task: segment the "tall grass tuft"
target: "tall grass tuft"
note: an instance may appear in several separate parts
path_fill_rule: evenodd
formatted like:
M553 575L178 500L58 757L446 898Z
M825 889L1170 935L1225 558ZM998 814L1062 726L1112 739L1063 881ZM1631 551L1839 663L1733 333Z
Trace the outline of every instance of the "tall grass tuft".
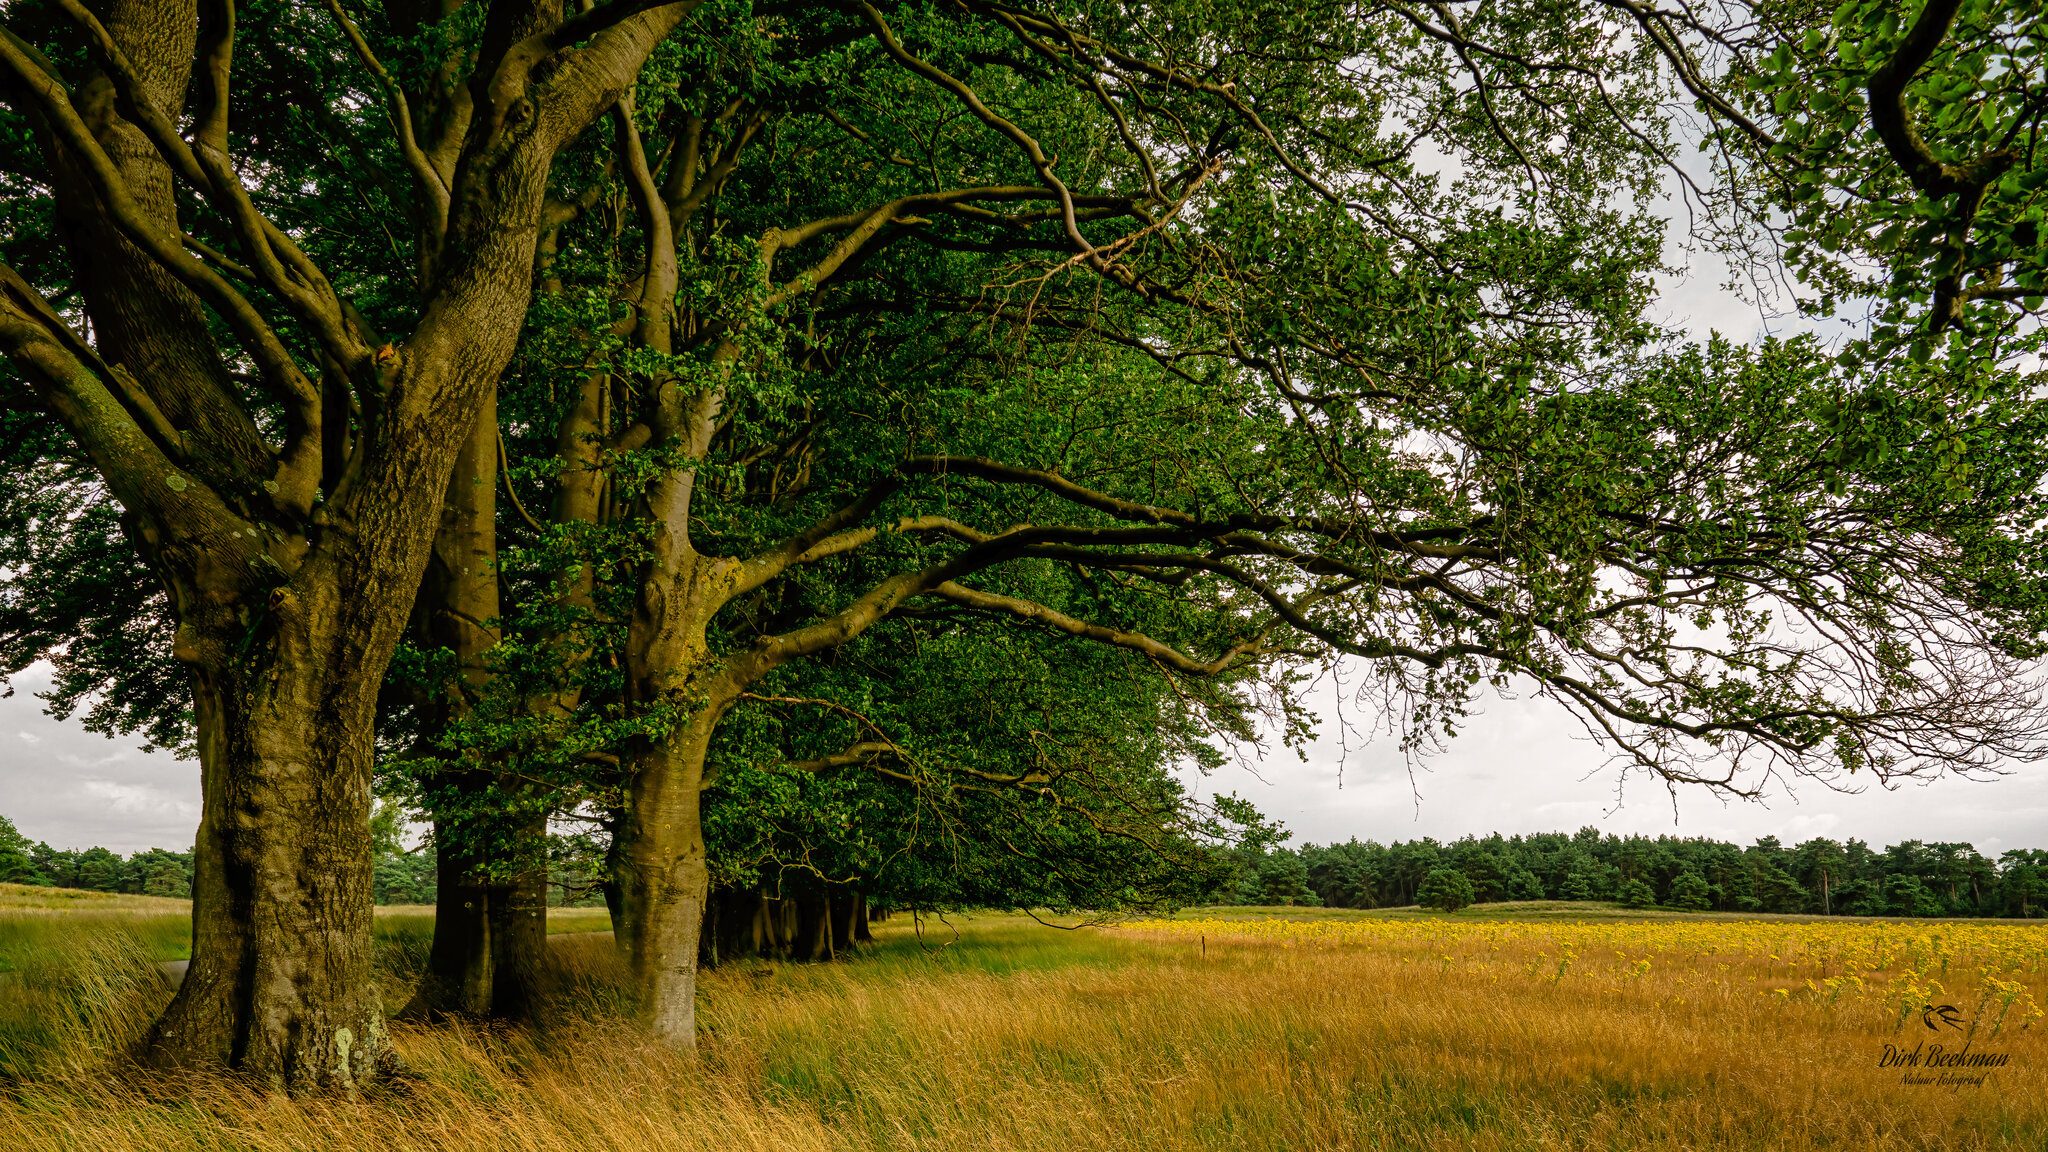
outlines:
M89 1074L105 1063L108 1054L130 1049L175 987L161 965L166 925L158 918L133 917L72 921L46 916L0 918L0 1082L32 1077L69 1077Z

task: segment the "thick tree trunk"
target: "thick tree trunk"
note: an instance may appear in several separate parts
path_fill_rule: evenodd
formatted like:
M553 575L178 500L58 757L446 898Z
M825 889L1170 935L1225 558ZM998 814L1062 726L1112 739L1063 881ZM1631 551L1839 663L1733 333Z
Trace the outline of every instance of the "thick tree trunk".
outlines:
M799 889L794 899L797 909L798 925L792 959L805 961L827 960L833 958L833 936L829 902L825 892L806 886Z
M292 1090L352 1089L371 1078L390 1059L382 1008L372 978L372 913L369 839L371 744L368 720L336 702L367 706L367 694L325 682L311 661L279 659L264 673L221 686L202 675L194 684L205 808L196 843L192 965L145 1044L158 1063L216 1063L235 1067L263 1083Z
M436 917L427 973L403 1015L429 1017L450 1013L518 1020L529 1018L537 1003L546 963L546 873L544 861L531 862L507 875L491 875L493 868L504 868L457 849L474 830L444 834L438 824ZM515 839L534 839L543 833L530 824L509 833Z
M704 759L714 718L701 714L682 724L669 738L648 751L635 766L629 806L622 826L619 923L625 932L620 941L643 1022L655 1036L681 1047L695 1046L695 996L700 934L704 925L709 876L700 812Z
M669 520L657 534L628 630L626 650L628 697L634 708L667 713L670 726L627 759L627 801L614 835L614 878L619 887L618 944L627 962L642 1021L654 1036L685 1049L695 1045L695 984L710 883L701 814L706 758L717 725L740 692L729 672L710 659L705 628L730 593L735 567L730 561L700 556L689 546L685 518ZM651 498L659 508L687 509L691 470L656 483Z
M287 576L273 557L174 543L163 550L178 561L169 582L180 621L173 653L195 670L195 716L200 720L204 801L192 968L146 1046L157 1063L223 1063L293 1092L354 1088L389 1059L381 1006L372 978L371 795L375 709L384 672L404 629L434 533L433 505L420 505L411 494L443 483L461 438L422 422L372 440L347 518L338 509L322 543Z
M6 355L33 380L43 409L66 427L126 511L124 527L165 580L179 624L173 652L193 670L204 805L197 846L193 966L146 1045L158 1062L225 1064L294 1091L361 1085L389 1052L371 969L370 791L376 694L416 592L434 528L432 508L484 392L511 358L529 297L535 240L555 151L619 98L653 46L692 6L684 2L624 16L587 48L551 50L548 67L517 51L471 91L487 96L467 131L427 134L464 143L431 184L447 195L414 332L373 351L325 277L286 258L296 320L281 341L264 293L252 298L204 273L178 248L180 200L160 146L123 118L142 108L175 121L187 107L200 19L192 0L106 0L93 6L112 41L113 78L85 66L67 91L37 88L29 122L49 171L32 175L56 190L61 232L91 326L91 349L18 277L0 310ZM323 404L292 358L312 342L330 359L327 386L352 390L364 400L351 430L321 427ZM560 4L491 12L486 29L501 42L521 43L559 18ZM194 181L214 208L239 201L231 162ZM245 402L249 364L289 411L256 416ZM226 146L223 128L190 141L203 167ZM291 255L282 234L253 225L256 249ZM206 49L208 71L227 83L225 38Z
M527 866L506 877L484 878L485 863L444 848L437 865L436 919L428 972L403 1014L430 1017L450 1013L513 1020L529 1019L539 1001L547 956L546 874L544 865ZM529 828L516 834L535 835Z
M478 862L455 847L463 833L437 820L435 828L436 850L436 891L434 929L427 973L402 1015L430 1017L447 1012L481 1016L489 1012L492 1000L493 968L491 887L480 878Z
M544 855L527 857L494 891L490 910L493 982L489 1014L500 1019L529 1020L543 998L548 959L547 930L547 869ZM538 819L515 833L532 841L545 835L545 819Z

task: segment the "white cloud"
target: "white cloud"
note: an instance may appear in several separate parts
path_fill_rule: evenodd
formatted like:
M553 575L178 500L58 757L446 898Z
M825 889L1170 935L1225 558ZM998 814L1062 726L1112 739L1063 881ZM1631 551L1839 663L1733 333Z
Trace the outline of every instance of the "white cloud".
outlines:
M200 815L198 803L180 799L156 787L96 779L80 781L79 790L88 797L105 802L107 810L124 815L144 815L185 818L196 822Z

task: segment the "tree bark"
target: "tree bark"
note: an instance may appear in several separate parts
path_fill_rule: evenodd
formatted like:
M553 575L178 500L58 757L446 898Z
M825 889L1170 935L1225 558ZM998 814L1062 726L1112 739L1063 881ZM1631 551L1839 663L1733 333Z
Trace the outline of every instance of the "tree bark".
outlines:
M489 1012L495 1018L511 1020L530 1020L543 999L547 974L547 869L545 857L529 855L514 863L512 873L493 889L490 913L493 981ZM537 817L522 827L514 827L514 835L530 842L546 835L545 817Z
M619 886L618 945L625 956L642 1021L654 1036L685 1049L695 1045L695 983L710 882L701 814L707 751L719 721L738 696L737 682L710 657L705 629L729 596L736 566L730 561L700 555L689 543L686 513L695 470L657 480L649 500L665 509L629 624L626 646L627 694L637 713L664 719L663 727L627 758L627 800L614 838L615 880ZM700 427L692 449L700 458L708 431Z
M368 717L376 687L352 675L332 676L323 662L303 657L303 650L337 631L334 620L285 621L278 653L260 667L222 683L204 674L194 678L204 803L196 844L192 964L175 997L151 1032L146 1047L160 1062L228 1064L276 1088L353 1088L372 1078L390 1059L382 1009L372 977L371 863L367 844L372 754Z
M720 683L706 656L705 626L722 602L724 568L695 554L685 543L656 564L656 578L645 582L628 632L628 693L639 707L684 712L628 760L628 797L613 844L619 897L616 942L626 958L641 1021L654 1036L684 1049L695 1046L695 984L709 892L709 873L701 816L706 756L714 730L733 697Z
M671 738L650 749L636 768L623 830L622 871L618 878L621 902L622 946L642 1021L653 1035L679 1047L694 1048L696 975L710 879L700 809L704 759L714 719L701 715L683 723Z
M864 923L864 919L859 914L859 894L851 889L828 890L832 955L836 957L851 957L854 947L856 923Z
M413 612L415 641L422 649L448 651L456 667L451 681L427 690L417 702L422 757L446 756L436 744L449 725L465 718L489 683L488 655L499 639L495 531L498 430L494 389L486 397L457 456L440 509L438 525ZM493 985L492 884L483 846L490 842L491 822L484 810L491 802L489 773L459 759L444 761L433 822L437 862L436 911L428 971L405 1014L430 1016L445 1012L481 1015L490 1012Z
M864 893L857 890L852 894L854 903L852 937L853 941L860 943L871 943L874 939L870 926L872 921L878 917L871 909Z
M482 1015L489 1013L492 999L493 967L491 888L479 876L479 863L453 845L460 832L449 822L436 821L436 887L434 927L427 971L402 1015L432 1018L443 1013Z
M825 892L806 885L797 892L795 899L799 924L792 959L806 961L827 960L833 958L833 936L830 904Z

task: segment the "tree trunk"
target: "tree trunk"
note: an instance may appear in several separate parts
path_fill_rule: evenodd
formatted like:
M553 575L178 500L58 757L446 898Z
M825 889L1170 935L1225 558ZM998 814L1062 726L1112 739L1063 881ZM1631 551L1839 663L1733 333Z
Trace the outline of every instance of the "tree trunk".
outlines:
M411 497L429 483L440 489L462 438L422 423L372 439L350 507L334 511L321 543L289 573L269 554L231 551L248 544L174 541L163 549L179 623L173 655L194 669L203 791L192 967L146 1046L159 1063L223 1063L292 1092L355 1088L389 1059L381 1006L372 978L371 794L376 703L385 670L405 627L436 529L432 507Z
M545 814L506 811L508 799L519 791L515 782L495 778L491 766L450 762L451 783L434 818L438 859L437 907L429 970L406 1013L430 1016L445 1012L520 1018L533 1006L533 986L545 958ZM414 632L422 648L450 651L456 666L455 680L419 702L428 755L448 750L430 747L448 726L469 716L492 682L491 654L500 639L500 604L496 532L499 432L494 389L486 398L452 469L431 553L414 611Z
M833 938L829 901L824 892L806 887L799 890L795 898L798 922L793 959L807 961L830 960L833 956Z
M722 938L721 933L726 919L722 914L721 893L709 893L707 897L699 938L698 963L699 969L715 968L720 962Z
M175 120L187 106L201 10L189 0L110 0L97 4L126 92L88 63L67 91L42 90L26 119L48 169L28 176L55 190L60 228L91 330L90 344L26 282L1 265L0 348L34 385L42 410L66 428L125 510L124 528L166 582L178 624L173 654L193 672L204 807L197 839L192 968L146 1045L158 1062L225 1064L292 1091L356 1087L387 1059L388 1046L371 969L370 793L376 695L418 587L435 526L431 511L485 391L512 357L529 297L537 228L555 152L619 97L655 45L692 6L684 2L621 15L590 48L551 47L547 68L516 51L471 90L487 96L433 186L446 195L412 335L374 349L324 275L288 260L297 316L282 338L264 294L250 297L196 267L178 246L180 199L161 148L123 117L146 107ZM521 44L560 19L561 5L491 11L485 31ZM356 429L322 428L319 391L332 386L363 396ZM199 181L201 201L245 203L229 163ZM249 367L287 402L284 415L245 404ZM292 360L302 348L329 356L327 378L315 385ZM206 49L208 70L226 85L225 38ZM267 224L255 227L258 248L293 251ZM195 137L195 155L215 158L225 145Z
M621 829L619 886L623 935L620 942L643 1023L656 1037L683 1048L695 1046L695 986L709 877L700 811L704 758L715 718L700 712L639 758L634 767L629 805Z
M488 654L499 638L494 619L499 615L495 546L496 413L494 395L487 397L458 454L440 506L438 524L413 610L412 635L421 650L447 650L456 665L450 681L424 689L418 700L420 757L441 759L427 804L433 815L437 863L436 910L428 970L404 1014L429 1017L447 1013L482 1015L490 1011L493 984L492 885L484 846L493 840L487 809L491 802L489 774L438 745L449 725L466 717L489 681Z
M699 965L708 967L763 954L762 933L762 910L765 897L758 891L727 888L714 891L708 899Z
M752 938L756 955L786 958L792 951L795 934L796 916L794 901L770 896L764 891L756 895Z
M624 875L628 866L624 850L624 823L622 818L614 822L612 840L607 850L605 876L600 885L616 947L624 952L629 933L625 918L626 914L622 886L619 879Z
M773 954L780 943L771 901L764 892L748 892L746 905L747 919L742 942L751 955L759 957Z
M850 889L830 890L827 898L830 923L831 944L833 955L839 957L852 956L855 936L855 922L860 919L858 893Z
M436 890L434 927L428 969L403 1015L429 1017L448 1012L480 1016L490 1011L493 983L491 887L480 878L479 863L457 847L463 834L442 821L436 821Z
M853 941L870 944L874 938L869 925L880 916L870 908L864 893L857 890L853 894L854 905L853 920Z
M796 958L800 919L798 901L791 896L773 900L772 923L776 933L776 954L785 958Z
M146 1040L147 1055L160 1064L214 1063L235 1067L264 1084L289 1090L352 1089L370 1079L390 1058L382 1008L372 977L372 893L369 842L371 743L367 712L376 688L331 683L320 662L281 652L264 670L221 685L202 673L194 681L204 803L195 851L192 963L173 1000Z
M547 868L544 856L517 865L505 882L493 887L490 913L493 982L489 1013L498 1019L530 1020L542 999L547 971ZM544 818L536 829L531 825L517 832L522 837L545 836Z

